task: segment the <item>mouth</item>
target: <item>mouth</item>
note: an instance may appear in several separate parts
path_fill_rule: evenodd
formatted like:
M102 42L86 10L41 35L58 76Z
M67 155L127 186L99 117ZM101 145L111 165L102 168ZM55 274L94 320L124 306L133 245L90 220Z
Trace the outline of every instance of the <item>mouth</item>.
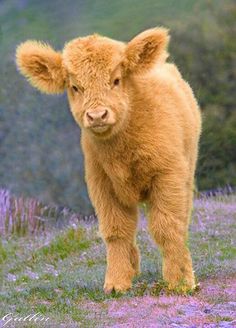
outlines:
M111 129L111 126L107 124L106 125L104 124L102 125L98 125L92 126L90 127L91 131L95 133L96 134L100 134L106 132L110 129Z

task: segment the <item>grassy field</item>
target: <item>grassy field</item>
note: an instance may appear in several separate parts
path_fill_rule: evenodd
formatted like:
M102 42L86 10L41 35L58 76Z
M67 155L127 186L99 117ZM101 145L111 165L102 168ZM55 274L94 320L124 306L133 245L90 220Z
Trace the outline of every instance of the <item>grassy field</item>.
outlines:
M235 296L236 278L235 262L236 254L235 244L236 208L236 195L196 199L190 229L190 238L189 243L193 258L196 275L200 284L199 289L191 295L167 295L161 279L161 257L147 232L145 218L141 216L138 237L138 242L142 256L141 268L143 273L134 281L133 289L125 295L104 295L102 288L105 271L105 248L98 234L96 219L86 220L79 219L74 215L69 218L67 224L59 228L52 227L41 232L23 236L10 235L0 238L0 245L1 286L0 295L0 318L9 313L21 316L25 316L31 313L39 313L50 318L45 326L50 327L228 327L235 327L236 300ZM12 323L12 327L42 327L44 324L22 323ZM4 321L0 322L2 328ZM6 326L11 327L10 323Z

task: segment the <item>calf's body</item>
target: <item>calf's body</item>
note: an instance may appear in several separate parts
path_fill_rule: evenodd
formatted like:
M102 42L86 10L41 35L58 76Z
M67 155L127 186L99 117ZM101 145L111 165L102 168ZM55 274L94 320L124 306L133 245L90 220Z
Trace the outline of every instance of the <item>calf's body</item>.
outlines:
M61 55L43 45L32 42L27 42L19 46L17 53L17 62L20 69L29 79L31 83L42 91L51 93L60 92L67 88L71 111L75 119L81 127L82 133L81 141L85 159L86 180L90 197L99 219L99 229L107 249L107 267L104 288L107 293L112 290L125 291L131 287L132 279L140 270L140 257L136 239L139 202L145 202L148 207L148 226L150 232L163 254L163 276L171 289L180 287L184 290L195 288L195 282L190 254L186 244L189 219L191 213L194 175L198 149L198 144L201 126L200 114L197 103L190 87L183 79L175 65L166 62L166 48L169 36L164 28L145 31L126 44L95 35L73 40L67 44Z

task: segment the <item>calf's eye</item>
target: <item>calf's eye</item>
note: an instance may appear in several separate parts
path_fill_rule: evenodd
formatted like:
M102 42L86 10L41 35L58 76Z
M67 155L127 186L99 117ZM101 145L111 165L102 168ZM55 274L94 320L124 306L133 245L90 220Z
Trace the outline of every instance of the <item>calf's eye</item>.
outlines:
M72 88L75 92L78 92L78 88L77 87L73 85Z
M120 83L120 79L118 78L116 78L113 83L114 83L114 86L118 86Z

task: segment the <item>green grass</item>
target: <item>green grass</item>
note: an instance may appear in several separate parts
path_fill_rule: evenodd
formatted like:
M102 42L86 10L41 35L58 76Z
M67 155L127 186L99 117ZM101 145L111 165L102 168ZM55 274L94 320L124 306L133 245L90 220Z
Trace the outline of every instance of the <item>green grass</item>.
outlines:
M49 246L45 246L40 249L32 254L32 259L36 260L38 257L46 259L50 262L54 262L60 259L62 260L75 253L78 253L79 250L85 250L90 246L90 241L84 239L83 232L81 229L76 230L71 227L65 234L59 235L51 242Z
M43 236L25 237L18 238L12 237L1 241L0 246L1 271L0 316L8 312L13 312L23 316L30 311L35 313L39 312L49 316L52 324L65 323L72 326L79 323L83 327L87 327L88 311L83 305L90 301L101 302L109 299L149 295L158 296L167 288L161 277L161 256L144 227L140 229L137 238L142 257L140 276L134 279L133 288L126 295L118 294L105 295L102 289L106 263L105 254L105 246L97 234L97 225L86 227L67 228L63 231L53 231ZM194 267L199 280L222 274L229 274L233 273L232 261L235 257L235 249L232 243L234 236L234 229L229 227L233 226L233 213L228 213L222 221L222 208L211 208L204 204L195 209L191 225L189 243L193 258ZM233 204L234 198L229 201L221 200L222 204ZM91 326L97 327L99 321L98 317ZM198 228L205 224L204 232ZM201 226L199 222L199 213L200 213Z
M3 247L1 239L0 240L0 264L3 264L7 257L7 253L5 248Z
M23 245L22 240L13 239L9 239L5 248L1 245L1 253L4 260L4 270L5 276L10 273L15 276L15 281L8 281L6 278L3 282L3 287L0 293L0 313L2 316L13 308L15 313L24 314L30 311L39 312L53 318L54 323L63 321L68 322L78 322L83 323L86 316L86 311L79 310L79 302L83 295L83 288L79 288L77 281L79 278L79 271L75 265L80 254L88 249L91 243L85 236L83 229L77 229L69 228L67 231L54 237L49 244L34 250L34 248L37 244L37 240L29 239L25 239ZM27 274L27 270L38 273L38 279L33 278ZM44 270L48 264L53 269L51 273ZM16 256L12 257L12 248L17 252ZM24 247L24 244L31 245L32 248ZM55 270L60 268L60 274Z
M5 246L1 245L1 253L4 260L2 288L0 294L0 317L13 309L15 313L23 315L28 313L29 309L35 313L39 312L52 318L54 324L60 322L85 324L87 320L87 311L80 309L80 303L85 300L89 300L101 301L106 298L102 290L102 281L105 271L105 259L104 254L95 258L91 258L94 254L92 248L97 246L104 248L101 240L97 238L96 229L91 229L89 240L85 229L80 228L78 229L70 228L52 238L49 242L43 239L39 242L47 244L40 246L37 237L15 239L17 238L10 238L5 242ZM14 281L6 279L9 274L15 277ZM38 273L38 278L33 277L28 272ZM111 295L110 298L115 297L119 297L122 295ZM91 326L92 327L96 325L95 321ZM90 255L86 254L89 250Z

